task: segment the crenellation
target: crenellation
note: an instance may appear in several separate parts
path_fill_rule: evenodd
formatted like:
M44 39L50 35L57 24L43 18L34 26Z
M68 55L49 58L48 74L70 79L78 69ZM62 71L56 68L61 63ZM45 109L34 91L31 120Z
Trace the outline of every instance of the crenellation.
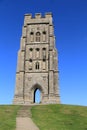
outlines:
M24 22L24 26L26 26L28 23L31 18L32 20L32 14L25 14Z
M46 13L45 14L45 18L52 18L52 13L50 12Z
M32 14L26 14L23 16L27 17L31 19L32 18Z
M49 13L45 13L44 17L41 13L35 13L35 17L32 17L32 14L25 14L25 17L30 19L34 18L32 19L39 18L49 18L53 17L51 12L47 12Z
M36 13L35 16L36 20L37 19L43 18L42 17L41 13Z

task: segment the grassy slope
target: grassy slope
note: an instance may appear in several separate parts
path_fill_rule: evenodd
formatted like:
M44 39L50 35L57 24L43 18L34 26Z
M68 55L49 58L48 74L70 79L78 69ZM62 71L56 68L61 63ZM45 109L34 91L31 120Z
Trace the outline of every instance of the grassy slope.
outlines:
M37 124L40 129L41 130L87 130L87 107L78 106L62 105L41 105L39 106L33 106L31 110L32 112L32 118L36 124ZM11 106L7 105L9 106L0 106L0 130L15 130L16 124L16 118L17 112L21 106L17 106L9 105Z
M19 108L19 106L7 105L1 105L0 108L0 130L15 130L16 123L16 119L17 111Z
M46 105L42 106L42 105L40 106L36 106L32 107L31 112L32 110L32 118L37 125L40 129L41 130L87 130L87 107L78 106L62 105Z

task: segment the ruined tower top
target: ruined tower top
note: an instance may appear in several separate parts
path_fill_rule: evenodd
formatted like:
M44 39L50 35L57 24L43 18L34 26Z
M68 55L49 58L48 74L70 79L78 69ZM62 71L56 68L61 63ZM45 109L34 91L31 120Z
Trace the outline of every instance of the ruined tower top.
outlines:
M32 17L32 14L25 14L24 23L24 25L30 24L31 22L36 23L45 23L43 22L47 23L51 22L49 23L52 24L52 13L50 12L51 13L46 13L45 16L42 16L41 13L36 13L34 17ZM39 22L39 20L40 20L40 21Z

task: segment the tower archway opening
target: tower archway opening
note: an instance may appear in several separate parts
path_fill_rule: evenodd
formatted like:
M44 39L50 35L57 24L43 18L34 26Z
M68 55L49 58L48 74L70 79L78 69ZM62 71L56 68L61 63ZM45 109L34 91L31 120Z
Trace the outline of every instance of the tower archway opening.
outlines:
M34 103L38 103L38 105L41 101L41 90L38 88L37 87L34 91Z

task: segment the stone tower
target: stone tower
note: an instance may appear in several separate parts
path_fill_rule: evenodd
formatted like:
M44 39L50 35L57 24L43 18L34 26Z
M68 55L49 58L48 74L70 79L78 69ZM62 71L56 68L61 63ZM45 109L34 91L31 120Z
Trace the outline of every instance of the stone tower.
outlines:
M34 19L31 14L27 14L25 15L24 24L22 31L22 35L20 44L20 48L18 52L17 72L16 73L16 83L14 99L13 103L16 104L30 104L35 102L35 93L37 89L39 89L41 93L41 98L40 96L41 103L45 104L46 103L60 103L59 88L59 83L58 64L57 51L55 45L55 41L54 28L52 20L52 14L50 13L46 13L44 18L43 16L42 18L41 14L38 13L37 15L36 13Z

